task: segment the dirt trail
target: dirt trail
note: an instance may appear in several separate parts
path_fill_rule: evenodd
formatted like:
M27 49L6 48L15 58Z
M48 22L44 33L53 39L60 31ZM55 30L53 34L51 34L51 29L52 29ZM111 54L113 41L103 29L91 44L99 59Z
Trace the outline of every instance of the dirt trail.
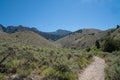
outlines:
M90 64L83 72L84 73L82 73L78 75L79 77L79 79L77 80L104 80L104 73L105 63L104 59L100 58L95 56L94 59L96 60Z

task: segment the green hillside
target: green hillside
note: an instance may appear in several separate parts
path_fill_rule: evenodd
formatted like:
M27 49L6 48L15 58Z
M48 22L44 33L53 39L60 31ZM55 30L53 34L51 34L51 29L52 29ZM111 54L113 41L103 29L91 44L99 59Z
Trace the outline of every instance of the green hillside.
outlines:
M17 32L30 31L34 32L47 39L50 40L54 41L59 39L70 33L72 32L70 31L60 29L53 32L47 32L39 31L37 28L33 27L32 28L23 26L22 25L16 26L8 26L6 27L1 24L0 25L0 31L2 32L9 33L9 34Z
M76 49L77 47L77 49L89 47L93 47L95 43L96 40L100 38L98 35L101 33L99 32L103 32L102 31L95 29L82 29L80 30L79 30L71 34L56 41L55 43L59 46L70 48Z
M18 32L11 34L0 32L0 80L15 80L32 79L36 80L37 79L32 76L38 76L39 74L39 79L46 80L77 80L78 77L77 76L78 72L88 65L92 59L92 55L84 52L80 51L65 49L56 48L56 46L52 43L35 33L30 31L21 31L23 32Z
M119 62L120 53L119 55L120 45L120 28L114 28L116 29L111 29L104 31L99 30L95 29L85 29L79 30L70 34L67 36L55 42L57 45L47 40L34 32L30 31L23 31L17 32L10 34L0 31L0 80L78 80L78 74L83 72L82 71L93 61L93 56L97 56L101 57L105 59L107 65L105 69L105 80L119 80L119 75L120 71L119 64L120 60ZM62 47L58 46L59 43ZM111 72L114 71L114 73Z
M82 29L72 33L56 41L55 42L56 45L60 47L68 48L77 49L82 49L92 47L96 47L96 41L97 41L102 45L104 42L106 38L110 36L116 38L114 37L119 38L120 38L119 29L120 28L116 29L111 29L104 31L99 30L95 29Z
M0 40L2 44L8 44L6 43L10 44L14 44L29 45L37 46L46 47L55 47L55 45L49 41L45 39L39 35L33 32L29 31L24 31L22 32L17 32L12 34L8 34L3 32L1 32L0 36Z

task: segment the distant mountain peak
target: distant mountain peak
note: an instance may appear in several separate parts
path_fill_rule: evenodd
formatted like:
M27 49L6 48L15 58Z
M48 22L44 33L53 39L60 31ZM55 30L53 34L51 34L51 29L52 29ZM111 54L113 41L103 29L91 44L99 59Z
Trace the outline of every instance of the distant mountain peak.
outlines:
M59 29L57 30L55 31L67 31L69 30Z
M69 34L70 32L71 34L71 31L60 29L57 30L53 32L49 32L49 34L59 35L64 36Z

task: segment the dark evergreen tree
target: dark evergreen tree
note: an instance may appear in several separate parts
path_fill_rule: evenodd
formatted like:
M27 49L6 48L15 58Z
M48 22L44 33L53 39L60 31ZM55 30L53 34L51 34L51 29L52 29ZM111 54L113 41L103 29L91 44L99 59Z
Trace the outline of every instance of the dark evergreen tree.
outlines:
M103 51L110 52L116 51L117 49L117 52L120 48L120 40L113 40L115 39L108 37L110 38L107 38L103 46Z
M100 48L100 44L98 40L95 42L96 47L99 49Z
M120 28L120 25L117 25L117 29Z

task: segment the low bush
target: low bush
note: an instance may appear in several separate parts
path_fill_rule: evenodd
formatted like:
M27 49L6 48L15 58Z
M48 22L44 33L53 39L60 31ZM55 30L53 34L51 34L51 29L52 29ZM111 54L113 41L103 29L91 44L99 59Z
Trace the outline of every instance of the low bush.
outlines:
M2 63L0 65L4 65L5 70L1 72L0 72L2 75L4 79L5 77L3 76L7 75L11 75L11 76L16 74L19 75L24 73L26 76L26 78L33 72L37 74L38 72L36 71L40 71L40 74L44 76L42 79L45 80L77 80L77 76L78 72L89 64L92 60L92 54L87 54L89 53L78 51L80 50L63 49L58 49L39 47L35 46L37 47L26 45L27 46L23 45L23 46L16 44L17 45L7 46L8 47L1 46L1 49L3 49L3 53L2 51L0 54L1 57L0 62L2 61ZM2 69L0 70L3 70L3 68L1 67ZM4 49L5 48L7 49Z
M105 70L105 74L106 72L105 79L106 80L120 80L120 52L114 52L112 53L111 53L107 56L109 57L106 57L107 68L106 66Z
M110 38L107 38L103 46L103 51L108 52L119 51L120 49L120 40L113 40L115 39L108 37Z

